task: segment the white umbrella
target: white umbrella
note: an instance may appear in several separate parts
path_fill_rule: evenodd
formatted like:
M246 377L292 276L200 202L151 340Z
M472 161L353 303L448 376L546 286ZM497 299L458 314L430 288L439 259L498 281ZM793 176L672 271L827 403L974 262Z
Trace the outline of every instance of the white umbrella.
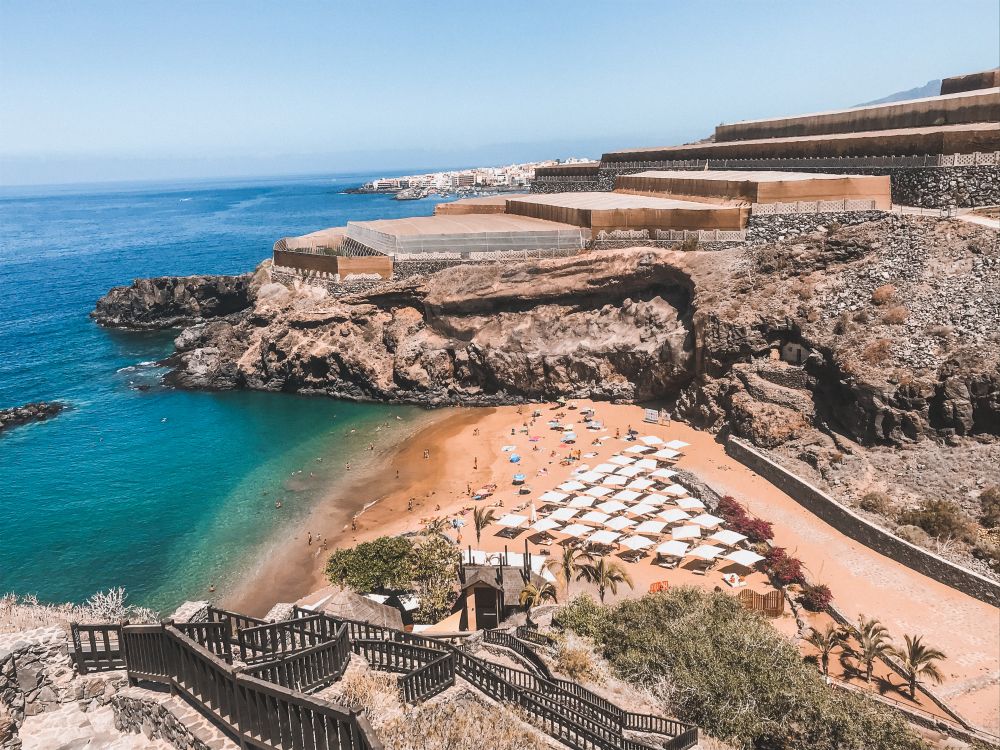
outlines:
M612 496L613 499L628 502L632 502L636 500L640 497L640 493L630 489L624 489L619 491Z
M578 481L570 480L558 486L558 489L563 490L569 492L576 492L585 489L586 485Z
M671 540L660 544L655 551L659 554L674 557L684 557L687 552L688 546L685 542Z
M577 477L578 480L589 484L600 482L604 475L604 473L595 471L589 471L581 473Z
M586 522L602 524L611 517L610 515L599 511L589 511L578 520Z
M550 518L544 518L537 521L531 525L531 529L541 532L557 529L562 525L559 522Z
M551 491L547 491L539 497L539 501L546 502L559 503L566 499L569 495L564 493Z
M615 516L604 522L604 525L617 531L621 531L631 526L636 525L636 522L623 516Z
M666 526L667 524L661 521L647 520L641 523L636 527L635 532L643 534L647 533L656 534L660 534Z
M709 537L709 541L713 541L731 547L746 539L746 536L737 532L730 530L720 530Z
M631 478L638 476L646 472L646 469L637 465L633 465L631 466L624 466L616 472L616 475Z
M634 550L643 549L653 545L654 541L646 537L639 535L624 538L620 543L622 547Z
M675 501L678 507L687 510L699 510L705 508L705 504L701 501L695 498L687 497L681 497Z
M694 525L686 525L673 529L671 536L674 540L680 540L700 538L701 534L701 527Z
M577 515L580 511L573 508L560 508L550 514L549 517L558 521L567 521Z
M765 559L764 557L750 550L737 550L726 555L724 559L748 568Z
M528 519L526 516L514 514L506 514L497 521L496 524L504 527L515 528L524 524Z
M595 486L584 491L584 494L590 495L594 497L601 497L613 493L614 490L606 486Z
M570 508L579 508L592 506L596 500L593 496L587 495L578 495L571 500L568 504Z
M678 451L668 448L664 448L653 453L652 457L661 461L672 461L676 459L681 455Z
M601 530L592 534L588 539L589 542L599 544L610 545L621 535L615 532L607 530Z
M677 450L681 450L684 448L689 447L689 444L683 441L675 439L665 443L665 446L670 449Z
M648 446L662 445L664 441L660 438L655 436L646 436L638 438L640 439L638 440Z
M652 472L650 476L657 479L669 479L677 474L678 472L668 469L657 469L656 471Z
M618 465L610 463L602 463L595 467L594 470L595 472L599 472L603 474L613 474L619 468Z
M657 462L652 459L648 458L643 458L635 463L634 466L638 467L652 471L657 469Z
M618 487L622 487L626 484L628 480L626 477L618 475L610 475L605 477L602 484L606 486Z
M596 507L600 510L607 513L614 513L628 509L627 505L617 500L611 499L599 504Z
M618 466L627 466L633 463L636 459L632 457L628 457L621 455L615 455L608 459L607 463L614 464Z
M688 519L689 515L685 511L675 508L664 510L657 516L667 523L675 523L679 521Z
M663 492L668 495L671 495L677 497L681 497L685 496L689 493L686 488L679 484L672 484L664 489Z
M705 513L697 516L691 519L691 523L707 528L713 528L724 522L724 519Z
M705 560L713 560L724 552L725 552L724 548L713 545L701 545L691 550L688 554L694 557Z
M636 445L625 449L623 452L631 454L642 454L654 450L652 447L645 445Z
M669 501L666 497L654 493L655 494L649 494L642 498L641 502L644 504L655 505L664 505Z
M644 490L653 486L656 483L646 478L640 478L633 481L626 485L629 489L640 490Z
M643 503L639 503L629 508L627 512L637 516L650 515L655 513L659 510L656 506Z
M561 533L571 537L579 537L592 531L592 527L582 524L576 523L567 526L560 530Z

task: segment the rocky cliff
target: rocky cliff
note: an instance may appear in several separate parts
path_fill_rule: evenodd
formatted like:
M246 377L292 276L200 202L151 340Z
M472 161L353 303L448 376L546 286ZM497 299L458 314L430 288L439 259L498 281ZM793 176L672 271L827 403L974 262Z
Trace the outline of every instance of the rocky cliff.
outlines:
M48 419L57 415L65 409L65 405L57 402L34 402L20 406L0 409L0 432L14 427Z
M154 329L184 326L235 313L247 308L253 302L252 273L236 276L198 276L137 279L129 286L115 287L99 299L91 315L99 324L110 327L141 329Z

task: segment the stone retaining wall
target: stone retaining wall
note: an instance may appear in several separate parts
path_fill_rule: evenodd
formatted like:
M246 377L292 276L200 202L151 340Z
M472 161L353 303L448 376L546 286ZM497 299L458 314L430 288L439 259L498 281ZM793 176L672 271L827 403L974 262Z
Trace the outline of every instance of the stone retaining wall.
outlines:
M141 733L150 739L161 739L179 750L216 750L220 747L236 747L231 741L220 744L219 733L206 717L178 697L139 688L127 688L114 696L110 702L115 718L115 726L120 732Z
M881 211L858 211L854 212L810 213L757 215L751 214L747 227L747 244L757 243L774 242L787 236L810 233L834 223L844 226L859 224L884 218L887 214Z
M530 187L530 192L541 194L567 192L591 192L605 190L601 186L600 182L596 180L575 180L569 179L552 181L550 178L544 181L538 180L533 180Z
M1000 584L903 540L869 522L804 480L785 469L742 440L730 437L725 445L726 452L782 490L804 507L842 533L872 549L918 572L994 606L1000 606Z

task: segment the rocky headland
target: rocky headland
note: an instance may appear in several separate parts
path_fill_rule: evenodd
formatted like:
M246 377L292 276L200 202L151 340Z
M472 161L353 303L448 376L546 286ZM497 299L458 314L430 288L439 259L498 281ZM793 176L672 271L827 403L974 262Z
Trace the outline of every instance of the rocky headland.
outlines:
M896 510L928 497L959 498L970 517L978 512L978 492L1000 482L1000 257L995 231L961 221L889 215L880 220L731 249L686 252L643 247L507 265L468 265L392 282L353 296L333 297L319 287L273 283L266 261L253 276L141 280L102 299L94 315L100 323L144 328L176 325L186 315L203 320L177 336L168 382L181 387L220 389L246 388L431 405L516 403L564 396L626 401L661 401L672 405L674 415L702 428L747 438L817 484L849 500L890 486Z
M24 405L8 408L0 409L0 433L15 427L55 417L65 409L67 405L57 402L33 402Z

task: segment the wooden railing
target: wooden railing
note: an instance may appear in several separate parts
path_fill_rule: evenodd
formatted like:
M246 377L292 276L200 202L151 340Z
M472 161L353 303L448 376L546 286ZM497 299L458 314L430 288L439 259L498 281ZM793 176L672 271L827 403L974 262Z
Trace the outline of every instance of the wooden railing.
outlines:
M398 683L403 699L407 703L418 703L430 698L455 684L455 658L453 653L442 653L437 658L423 666L417 668L405 675L399 677Z
M341 626L334 639L293 654L282 655L278 659L249 666L244 669L243 673L287 688L305 693L309 693L327 686L340 679L349 664L351 653L351 647L346 626Z
M383 750L366 718L359 712L301 694L234 669L204 647L192 640L172 625L125 626L123 632L128 674L131 680L147 680L165 684L188 699L197 707L210 715L238 739L242 746L267 750Z
M268 624L267 620L246 615L210 606L208 609L208 621L224 623L227 625L227 629L228 637L235 638L238 631L240 630Z
M232 663L231 638L228 631L230 624L222 622L186 622L184 623L171 623L180 632L230 664Z
M529 663L534 670L547 680L552 680L553 677L546 663L530 648L528 644L508 632L498 629L484 630L484 642L510 649L516 653Z
M555 639L541 633L535 628L524 626L518 626L514 631L514 635L520 639L539 646L548 647L553 647L556 643Z
M248 663L264 660L270 660L280 655L301 651L333 639L336 628L333 620L323 615L312 616L274 623L270 623L237 630L236 638L242 660Z
M125 668L125 663L121 647L121 625L99 624L85 624L71 623L72 660L80 674L91 672L107 671Z

